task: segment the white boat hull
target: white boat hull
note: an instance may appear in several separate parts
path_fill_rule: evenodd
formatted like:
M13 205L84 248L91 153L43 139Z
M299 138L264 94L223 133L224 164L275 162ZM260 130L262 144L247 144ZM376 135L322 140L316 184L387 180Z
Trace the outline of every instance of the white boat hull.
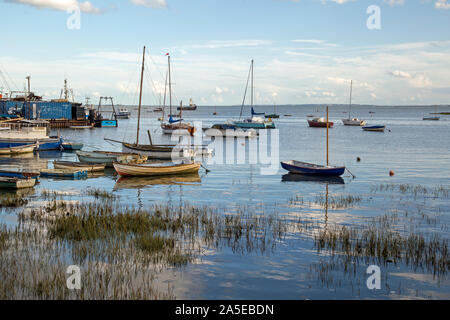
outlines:
M366 125L366 121L357 119L342 119L343 124L347 126L362 126Z

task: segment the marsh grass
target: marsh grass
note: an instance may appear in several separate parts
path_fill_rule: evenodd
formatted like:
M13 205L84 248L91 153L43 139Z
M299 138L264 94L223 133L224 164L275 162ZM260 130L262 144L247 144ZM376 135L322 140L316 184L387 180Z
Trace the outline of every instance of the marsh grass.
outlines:
M413 196L416 200L419 196L437 198L450 198L450 188L444 185L440 185L433 187L427 187L419 185L405 184L381 184L372 188L371 192L398 192L402 194L407 194Z
M24 206L28 203L28 200L16 194L11 194L7 193L5 194L1 193L0 196L0 207L12 208L16 208Z
M321 194L321 195L316 196L315 203L323 207L323 208L328 207L328 209L343 209L351 207L358 204L362 201L362 197L357 195L345 195L337 196L329 195L328 197L325 195Z

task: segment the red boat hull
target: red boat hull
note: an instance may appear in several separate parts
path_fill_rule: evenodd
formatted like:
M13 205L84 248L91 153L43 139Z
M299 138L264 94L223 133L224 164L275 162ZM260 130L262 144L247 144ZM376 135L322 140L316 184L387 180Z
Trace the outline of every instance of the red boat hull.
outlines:
M322 127L326 128L327 127L327 123L325 122L319 122L308 120L308 123L310 127ZM329 128L333 127L334 123L332 122L328 122L329 126Z

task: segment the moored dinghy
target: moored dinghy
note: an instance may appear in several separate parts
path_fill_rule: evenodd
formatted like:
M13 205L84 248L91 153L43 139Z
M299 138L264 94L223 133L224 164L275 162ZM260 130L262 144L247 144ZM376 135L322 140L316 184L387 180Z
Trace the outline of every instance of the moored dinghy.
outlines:
M361 128L365 131L380 132L384 132L386 127L387 126L381 125L375 125L371 126L365 126Z
M327 135L326 138L327 142L326 147L326 166L314 164L293 160L281 162L282 168L294 174L300 174L322 176L340 176L345 172L346 168L345 166L329 166L328 137L328 130L330 123L328 120L328 105L326 109L327 114L327 118L325 122L327 130L326 131Z
M40 173L42 177L65 178L74 179L81 179L87 177L87 172L86 170L76 169L72 169L66 168L68 169L42 169Z
M80 150L82 149L84 145L82 143L72 142L64 142L62 143L62 147L64 150L71 151L76 150Z
M15 177L0 177L0 189L21 189L34 187L36 183L36 179L34 178L29 178L23 179Z
M155 165L133 164L129 164L113 163L114 167L118 174L122 176L154 176L177 175L193 173L197 173L201 165L200 163L179 164L166 166L167 165Z
M81 170L85 170L89 172L97 172L104 171L106 165L104 164L92 164L76 162L60 161L54 161L53 164L55 169L68 169L75 168Z
M0 148L0 155L9 155L20 154L31 153L35 151L35 149L39 146L36 144L29 144L27 145L17 146L2 148Z

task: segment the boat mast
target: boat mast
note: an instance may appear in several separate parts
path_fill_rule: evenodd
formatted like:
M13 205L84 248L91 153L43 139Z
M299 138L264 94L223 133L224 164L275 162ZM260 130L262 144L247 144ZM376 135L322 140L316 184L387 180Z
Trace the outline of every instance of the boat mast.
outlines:
M327 136L326 141L326 162L328 168L329 162L329 137L328 139L329 124L328 107L327 105L326 109L327 117L326 122L327 120L327 128L326 132Z
M166 98L167 84L167 79L168 75L166 71L165 83L164 94L163 112L162 114L163 120L165 116Z
M168 67L169 83L169 95L170 111L170 115L172 115L172 104L171 87L171 79L170 62L170 55L168 55Z
M351 114L350 116L351 112L352 96L352 81L351 79L351 84L350 97L349 112L349 121L351 118Z
M253 107L253 92L254 88L253 79L253 71L254 61L252 58L251 63L251 107Z
M145 51L146 47L144 45L143 53L142 66L140 84L140 91L139 100L138 113L138 117L137 132L136 145L140 144L139 143L139 139L140 121L141 109L142 95L143 81L144 71L145 55Z

